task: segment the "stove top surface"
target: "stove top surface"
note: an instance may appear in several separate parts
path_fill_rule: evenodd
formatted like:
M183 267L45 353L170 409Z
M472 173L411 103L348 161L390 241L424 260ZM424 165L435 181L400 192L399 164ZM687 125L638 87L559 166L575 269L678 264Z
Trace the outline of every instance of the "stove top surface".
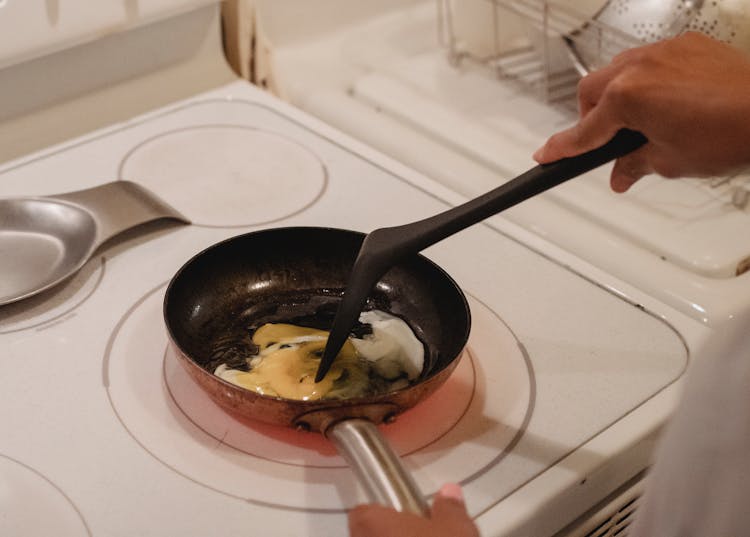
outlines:
M183 263L206 246L237 234L270 227L309 225L364 230L411 221L442 211L457 203L444 189L240 82L0 167L0 197L59 194L119 179L142 183L189 218L193 224L155 223L135 228L106 243L75 277L42 295L0 308L0 396L4 434L0 439L0 513L0 534L41 535L53 529L58 536L113 535L248 535L261 528L264 535L345 535L346 509L366 499L346 465L323 436L268 425L241 423L224 413L199 390L168 349L161 308L166 283ZM448 481L463 483L470 513L480 518L555 468L576 474L563 463L572 453L586 453L592 468L604 464L586 444L640 409L682 377L691 349L682 330L645 305L637 304L547 252L525 244L492 219L429 248L425 254L446 269L468 295L473 319L471 336L457 371L437 393L381 429L428 496ZM647 434L650 425L630 434L634 443ZM565 494L564 488L550 487L549 495ZM33 502L35 517L21 507Z

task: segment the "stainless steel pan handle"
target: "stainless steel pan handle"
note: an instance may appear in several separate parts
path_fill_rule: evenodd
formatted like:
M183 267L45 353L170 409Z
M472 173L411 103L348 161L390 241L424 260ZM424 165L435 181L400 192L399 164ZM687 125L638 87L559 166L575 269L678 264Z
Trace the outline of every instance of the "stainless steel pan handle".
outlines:
M401 511L413 513L427 517L430 511L428 504L410 473L406 470L399 458L381 434L376 425L367 419L353 418L336 422L325 431L325 436L333 441L339 451L349 464L372 502L389 506Z

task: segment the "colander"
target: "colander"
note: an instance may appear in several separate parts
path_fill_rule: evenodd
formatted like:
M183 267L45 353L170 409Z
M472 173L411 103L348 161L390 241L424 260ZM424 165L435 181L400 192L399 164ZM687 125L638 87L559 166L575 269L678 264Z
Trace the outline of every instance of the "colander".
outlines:
M628 48L672 37L689 30L699 31L717 39L733 44L750 51L750 0L609 0L592 19L576 30L564 37L576 67L582 75L609 63L616 54Z

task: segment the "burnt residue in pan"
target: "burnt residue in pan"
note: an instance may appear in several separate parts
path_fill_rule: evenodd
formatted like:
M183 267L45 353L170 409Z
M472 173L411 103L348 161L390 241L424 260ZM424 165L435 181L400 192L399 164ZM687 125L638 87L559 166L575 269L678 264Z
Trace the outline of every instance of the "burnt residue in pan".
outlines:
M253 354L252 331L266 322L283 322L327 330L332 326L333 317L364 235L356 232L326 228L279 228L238 236L206 249L183 266L170 283L164 305L165 318L171 338L187 356L204 370L213 372L218 363L229 361L234 364ZM422 256L408 258L387 272L370 295L365 309L377 309L403 319L425 347L425 362L420 381L432 376L448 366L461 352L468 336L470 318L467 303L454 282L438 267Z

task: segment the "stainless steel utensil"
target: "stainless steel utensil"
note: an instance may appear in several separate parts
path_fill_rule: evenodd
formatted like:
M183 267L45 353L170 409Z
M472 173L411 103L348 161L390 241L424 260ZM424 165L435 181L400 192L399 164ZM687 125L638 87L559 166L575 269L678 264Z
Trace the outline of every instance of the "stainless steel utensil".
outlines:
M576 68L582 75L610 63L615 55L640 43L644 44L675 36L684 31L693 27L704 5L704 0L609 0L592 19L576 30L563 37Z
M316 383L323 379L352 329L372 288L390 267L406 257L520 202L637 149L648 140L640 133L624 129L616 134L607 144L584 154L543 165L539 165L497 188L473 200L427 219L400 226L377 229L366 236L355 262L341 302L338 308L325 350L316 375Z
M55 286L78 271L103 242L125 230L146 222L168 217L185 223L190 223L183 215L138 184L127 181L116 181L88 189L46 197L0 199L0 305L22 300Z

